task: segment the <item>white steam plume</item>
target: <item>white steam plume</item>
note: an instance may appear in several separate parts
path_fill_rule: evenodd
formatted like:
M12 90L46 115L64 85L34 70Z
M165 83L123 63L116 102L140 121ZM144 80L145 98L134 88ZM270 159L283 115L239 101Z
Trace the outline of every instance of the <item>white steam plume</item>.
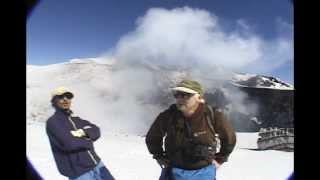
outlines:
M219 23L218 17L211 13L205 10L184 7L170 10L159 8L153 8L148 11L145 16L141 17L137 20L137 28L132 32L121 38L114 51L113 56L120 61L119 63L130 65L145 64L149 64L160 67L195 70L199 69L216 74L214 70L218 66L222 68L238 71L245 71L250 70L257 73L262 73L269 72L288 61L292 60L293 53L292 52L292 35L286 35L292 31L292 27L279 19L278 26L284 32L274 39L268 40L264 39L252 31L249 24L242 20L238 20L234 30L230 32L225 32Z
M205 10L185 7L168 10L161 8L150 8L145 15L136 21L137 26L135 30L122 37L112 52L108 52L108 56L117 60L115 66L122 70L113 74L116 80L115 87L122 87L122 84L128 83L133 86L138 87L138 89L128 89L124 92L134 97L127 97L119 92L120 101L125 104L138 105L128 108L135 110L131 112L137 115L137 119L147 119L147 125L150 125L156 114L150 114L150 111L144 111L149 105L142 105L135 100L142 95L147 99L159 92L158 87L167 88L162 85L172 85L164 79L159 78L159 74L151 73L143 68L146 66L153 69L167 72L166 76L171 76L167 73L174 71L183 71L188 73L176 76L189 76L199 81L208 89L220 88L220 84L214 84L212 80L230 80L233 71L241 72L262 73L270 72L274 69L293 59L292 47L292 26L288 24L280 19L277 20L277 27L279 32L279 36L272 39L265 39L260 35L255 33L249 24L245 20L240 19L235 22L235 30L226 32L221 25L217 16ZM257 106L256 104L244 104L244 100L248 97L245 93L233 90L222 89L228 98L231 98L236 109L244 114L255 113ZM154 112L158 112L163 109L160 108ZM140 106L144 110L138 110Z
M280 19L277 20L277 27L280 35L272 39L265 39L260 35L255 33L251 27L244 19L240 19L235 22L235 30L226 32L219 22L219 18L206 10L184 7L169 10L161 8L152 8L148 10L146 14L138 19L136 23L137 28L120 39L117 45L109 55L117 60L116 65L122 69L132 69L126 73L122 70L123 79L118 79L122 81L130 81L135 77L141 80L138 86L149 87L148 91L140 87L141 92L156 92L156 90L150 88L157 88L156 83L150 79L156 80L155 74L149 74L145 76L137 76L137 70L146 65L154 69L165 70L169 70L188 71L187 75L201 82L208 89L220 88L220 84L215 84L210 80L230 80L233 71L241 72L262 73L267 73L293 59L292 26ZM246 114L250 112L254 112L257 108L256 104L244 105L243 101L247 97L245 93L239 92L237 93L232 90L222 89L234 102L235 107L239 107L238 110ZM129 80L125 78L130 76Z

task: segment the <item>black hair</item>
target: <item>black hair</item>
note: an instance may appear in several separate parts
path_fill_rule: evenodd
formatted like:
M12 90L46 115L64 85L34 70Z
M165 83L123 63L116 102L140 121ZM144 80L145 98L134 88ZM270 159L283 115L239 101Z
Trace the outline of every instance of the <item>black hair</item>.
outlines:
M52 96L51 103L51 104L54 108L58 108L57 104L58 100L58 96L54 96L53 98Z

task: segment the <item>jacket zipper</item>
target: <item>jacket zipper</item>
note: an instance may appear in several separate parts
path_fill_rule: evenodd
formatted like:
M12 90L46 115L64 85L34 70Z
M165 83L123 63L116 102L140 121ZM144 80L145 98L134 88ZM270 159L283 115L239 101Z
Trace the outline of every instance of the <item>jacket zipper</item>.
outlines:
M97 164L97 162L90 151L91 150L87 150L88 153L90 157L94 163L96 166ZM68 116L68 118L74 129L74 130L78 130L78 129L75 124L72 120L70 116Z
M97 165L97 162L94 158L91 152L89 150L87 151L89 155L94 162L95 165Z

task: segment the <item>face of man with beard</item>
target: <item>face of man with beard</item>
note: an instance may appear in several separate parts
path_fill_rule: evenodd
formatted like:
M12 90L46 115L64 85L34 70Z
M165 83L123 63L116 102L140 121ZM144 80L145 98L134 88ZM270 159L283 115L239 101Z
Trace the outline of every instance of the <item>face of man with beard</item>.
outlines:
M199 103L201 103L201 99L199 94L194 94L177 91L177 92L174 93L174 96L176 100L176 105L179 110L183 112L188 112L194 110L198 107Z

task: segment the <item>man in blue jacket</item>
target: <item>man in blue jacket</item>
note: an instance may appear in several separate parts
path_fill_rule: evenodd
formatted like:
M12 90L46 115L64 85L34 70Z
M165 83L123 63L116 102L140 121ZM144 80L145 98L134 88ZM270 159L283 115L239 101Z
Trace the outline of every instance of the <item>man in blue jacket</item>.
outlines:
M59 87L52 92L52 97L51 101L52 105L55 109L55 113L46 121L46 130L57 167L59 171L62 175L66 176L71 180L112 180L114 179L107 168L104 165L94 150L93 142L97 140L100 136L100 128L88 121L72 115L74 114L70 111L71 99L75 96L66 87Z

